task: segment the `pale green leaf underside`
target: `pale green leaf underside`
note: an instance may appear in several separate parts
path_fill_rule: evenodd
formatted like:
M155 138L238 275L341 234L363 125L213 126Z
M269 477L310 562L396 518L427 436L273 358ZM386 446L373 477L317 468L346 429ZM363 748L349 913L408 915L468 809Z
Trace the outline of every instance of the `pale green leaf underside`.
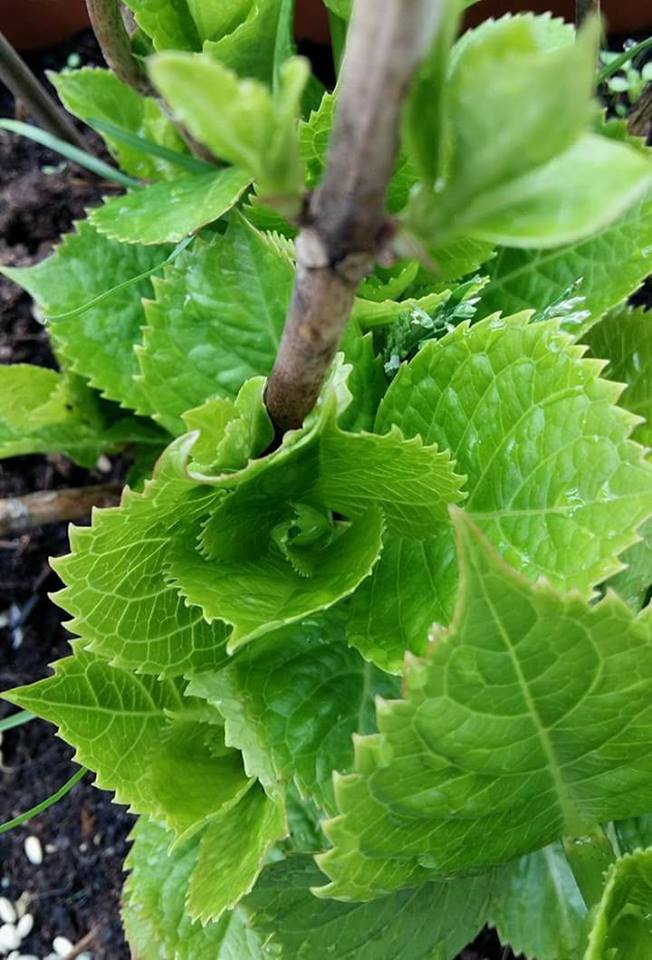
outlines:
M105 435L105 422L97 403L97 398L81 382L50 369L27 364L0 365L0 459L30 453L62 453L88 469L94 466L100 453L112 445Z
M584 927L587 909L560 844L554 844L537 852L527 855L504 867L498 874L488 915L492 926L496 927L502 943L511 947L514 953L542 960L578 960L586 937Z
M189 694L209 700L224 715L226 743L242 751L245 768L249 775L258 777L271 794L294 776L302 793L314 798L320 806L331 812L334 808L331 770L350 770L353 757L352 735L370 733L374 728L374 695L392 696L398 694L397 682L361 659L358 653L345 644L343 627L346 613L295 625L268 639L265 645L244 652L234 662L218 672L195 673L188 689Z
M152 294L152 280L144 279L117 292L101 303L76 317L52 322L49 328L55 347L73 370L86 378L108 398L146 415L153 410L138 380L139 369L134 347L141 339L141 329L145 322L141 299ZM118 243L98 234L88 221L78 223L76 233L67 235L51 256L35 266L23 268L1 268L3 272L30 293L46 316L68 312L81 306L126 280L141 274L164 261L170 249Z
M67 110L84 121L103 120L114 124L124 130L182 154L187 153L187 148L176 128L153 97L143 97L124 83L111 71L104 69L85 67L81 69L66 70L49 76ZM179 167L165 160L146 153L107 134L103 134L103 139L123 170L129 174L147 179L172 179L179 176Z
M197 515L207 510L215 497L211 490L202 492L182 475L189 440L172 444L159 465L155 480L147 485L144 494L126 493L120 507L97 512L90 528L73 528L71 534L72 553L55 564L65 586L56 600L74 618L69 628L82 637L84 645L123 668L149 674L174 676L193 668L217 666L226 660L224 646L226 630L220 623L212 626L205 622L200 609L187 607L163 578L172 532L179 526L192 525Z
M235 397L242 384L252 376L265 375L271 371L283 328L293 280L293 267L268 238L237 216L224 234L205 242L199 239L166 270L165 280L155 282L156 300L145 305L148 324L139 358L143 373L143 387L157 413L157 419L176 434L184 431L181 415L213 395Z
M329 960L334 955L343 960L449 960L471 940L484 922L491 880L487 875L446 883L429 883L415 890L404 891L370 903L347 904L316 899L309 890L323 881L323 876L308 857L296 857L270 865L263 873L252 893L244 902L243 907L252 930L269 943L268 952L281 960Z
M560 595L544 582L534 584L505 564L465 514L456 512L461 584L451 627L434 633L427 658L410 660L405 669L404 700L379 703L377 717L380 734L356 741L354 774L336 779L336 798L341 814L325 826L334 848L318 860L333 882L320 895L365 899L420 881L429 874L449 875L501 863L549 844L562 835L582 835L593 824L650 810L652 760L648 749L652 714L652 619L636 618L614 594L591 608L577 594Z
M217 923L202 924L192 920L186 909L185 902L190 877L196 866L199 838L195 837L170 852L173 835L155 822L140 817L132 833L133 844L125 864L129 872L123 893L122 917L131 951L140 960L262 960L263 954L255 934L246 927L244 914L239 911L227 914Z
M114 791L118 802L128 804L133 811L163 819L174 832L182 836L198 829L222 808L233 805L249 786L238 751L222 749L211 753L210 746L224 744L218 716L199 701L183 696L183 682L176 680L159 680L110 666L106 660L84 651L77 645L74 655L57 662L54 676L6 694L7 699L56 724L62 737L75 747L77 760L97 773L97 786Z
M636 851L617 860L608 874L602 899L598 906L584 960L648 960L652 950L652 926L650 914L650 906L652 902L652 848Z
M102 206L90 211L89 220L99 232L116 241L149 245L180 241L189 234L218 219L234 206L249 183L249 175L232 166L219 171L180 177L172 181L154 184L131 192L124 196L110 198Z
M482 296L481 316L500 310L507 314L528 308L542 311L575 297L584 297L574 311L586 311L588 315L580 315L568 322L568 329L577 334L587 329L607 311L618 304L639 287L652 268L652 196L642 201L596 236L576 243L545 251L526 251L514 249L501 249L485 268L491 279Z

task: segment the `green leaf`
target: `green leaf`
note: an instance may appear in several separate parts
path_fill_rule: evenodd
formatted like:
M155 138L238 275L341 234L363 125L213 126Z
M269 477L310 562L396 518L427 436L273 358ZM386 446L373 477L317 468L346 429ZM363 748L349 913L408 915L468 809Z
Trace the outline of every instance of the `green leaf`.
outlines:
M524 309L533 309L554 316L573 311L566 321L567 328L579 336L609 310L619 304L638 288L652 268L652 194L595 237L553 250L533 251L502 249L485 267L492 281L482 293L481 316L500 310L508 314Z
M198 431L198 436L192 447L192 469L207 473L239 470L245 467L250 459L261 456L271 444L274 438L274 430L264 403L265 378L259 377L246 382L240 390L235 400L216 398L184 414L183 419L189 431Z
M548 18L525 14L488 22L465 34L454 51L448 89L450 123L453 142L453 181L456 191L470 197L502 185L546 163L568 148L589 123L598 32L596 23L590 23L573 44L573 29Z
M457 229L482 240L507 246L544 249L578 241L606 227L646 194L652 183L652 160L627 145L593 134L586 134L569 148L546 164L487 193L483 193L466 205L457 218Z
M239 900L251 890L263 866L266 857L273 845L287 833L283 803L270 799L258 785L254 785L242 798L236 807L228 808L214 818L202 834L195 869L190 877L186 907L192 918L198 920L203 924L220 919L226 911L236 906Z
M189 669L222 665L226 659L224 647L226 631L222 625L208 626L198 608L187 608L165 581L164 576L173 530L187 531L199 516L204 515L215 497L210 488L197 488L185 475L185 465L193 436L174 442L158 463L154 480L146 485L143 495L126 491L120 507L96 512L91 528L71 528L71 554L56 561L56 570L66 586L57 596L57 602L74 618L68 626L83 639L84 646L123 668L159 676L177 676Z
M190 877L196 866L199 838L195 837L170 851L173 835L157 823L141 816L131 834L133 843L124 866L130 871L123 892L122 917L126 933L133 955L141 960L159 960L163 957L183 960L262 960L263 954L257 937L246 924L244 914L240 910L227 914L217 923L202 924L192 920L186 910L185 903Z
M61 736L75 747L77 760L97 773L97 787L114 791L117 802L131 805L131 810L161 819L180 837L193 834L221 810L235 804L250 786L237 751L225 749L218 715L212 710L208 716L205 703L183 696L183 681L155 679L111 666L107 661L77 647L73 656L57 661L54 676L3 695L6 699L57 725Z
M178 117L188 128L194 137L206 146L218 157L240 167L256 180L259 190L263 195L280 198L293 209L303 188L303 170L298 148L296 121L299 114L301 97L308 75L307 61L294 57L282 66L279 91L273 97L265 85L256 80L240 80L235 73L205 54L192 56L180 53L167 53L152 59L149 66L151 77Z
M607 877L602 900L598 906L584 960L647 960L652 949L652 927L650 921L650 904L652 900L652 848L626 855L614 863Z
M652 583L652 520L648 520L641 528L639 532L641 540L629 548L620 558L625 568L608 580L608 586L615 591L637 612L642 609L648 598L648 594Z
M344 617L331 614L326 618L304 621L269 637L266 643L246 650L224 669L194 674L188 689L188 694L208 700L225 717L225 742L241 751L247 773L258 778L272 796L278 791L279 783L288 783L295 777L302 795L314 798L321 808L334 812L331 770L345 771L351 768L353 757L352 734L365 734L374 731L374 699L375 695L394 696L398 693L397 682L361 659L344 641Z
M461 579L454 618L449 629L435 629L426 659L411 658L406 665L403 700L377 703L378 734L355 742L355 773L336 779L335 792L341 815L324 826L334 848L317 859L333 882L317 892L323 896L370 898L434 875L447 876L493 866L547 845L562 836L583 836L594 824L647 811L652 801L649 731L652 720L652 618L637 617L613 594L591 607L575 593L560 595L544 581L533 583L506 565L464 513L455 511Z
M433 883L368 903L343 903L317 900L309 890L323 881L323 876L307 856L296 856L269 866L263 873L253 892L243 903L251 929L267 942L269 952L281 960L329 960L334 954L341 960L445 960L455 955L472 939L483 924L490 885L486 875L448 883Z
M464 507L508 561L533 578L543 574L563 589L578 588L588 597L592 589L623 566L615 557L638 539L636 530L652 509L651 469L642 459L643 450L627 438L635 423L630 415L614 406L621 388L599 379L600 362L580 359L583 351L559 330L559 322L529 323L527 313L504 319L492 317L469 328L465 323L439 341L428 341L410 363L402 365L380 406L376 426L381 433L396 424L406 437L418 435L452 452L458 472L465 475L469 497ZM388 533L382 555L371 576L353 598L348 640L383 669L398 673L406 650L423 655L429 625L450 620L457 580L452 530L446 522L419 541Z
M398 429L393 427L383 436L365 433L349 434L337 429L325 430L321 441L319 475L315 493L332 510L350 517L357 517L370 506L376 504L382 508L389 531L418 539L426 537L433 525L446 518L448 505L462 500L461 488L464 478L455 474L449 452L433 446L424 446L419 436L407 441Z
M626 384L626 388L619 401L620 405L642 418L643 422L636 428L633 437L645 446L652 447L652 315L642 309L634 310L623 307L611 312L598 324L593 326L582 339L588 344L593 356L607 360L608 364L603 373L607 378Z
M108 121L127 131L154 142L183 155L187 155L187 148L177 130L154 98L141 96L109 70L86 67L49 74L49 78L54 85L66 109L75 116L90 124L95 119ZM112 136L103 134L105 142L121 168L132 175L148 179L169 179L178 177L179 169L167 161L147 154Z
M255 0L249 6L248 14L234 30L218 39L207 39L203 45L203 51L211 57L243 78L252 78L271 85L279 76L275 68L279 32L287 28L287 11L284 11L282 0Z
M378 507L373 507L350 525L341 524L332 543L319 553L319 562L310 578L292 568L280 552L274 552L271 544L256 557L208 560L196 551L185 536L174 544L169 560L169 582L176 586L189 603L199 605L209 623L216 619L225 621L233 626L226 648L232 653L242 645L277 628L304 618L310 614L327 608L353 592L372 569L381 549L383 524L382 515Z
M283 329L293 281L293 265L274 243L274 238L260 233L239 216L234 216L224 236L216 236L206 243L200 238L166 270L164 280L155 282L156 301L146 304L147 326L139 359L143 374L143 386L156 413L156 419L173 433L184 431L181 415L214 395L234 398L244 382L254 376L267 374L271 371Z
M106 436L106 423L95 397L82 382L46 368L26 364L0 365L0 458L36 453L61 453L83 466L93 468L101 452L114 445Z
M145 278L118 291L104 301L75 317L54 321L49 328L55 347L73 371L83 376L106 397L148 415L152 408L138 380L139 369L134 347L141 340L141 329L145 321L141 298L152 294L152 281ZM76 233L67 235L52 255L35 266L23 268L1 268L3 273L28 291L45 315L64 313L79 307L129 278L137 276L163 261L170 249L120 244L97 233L87 220L78 224Z
M220 218L235 205L249 183L249 176L235 166L214 172L180 177L170 182L163 182L120 196L111 198L90 213L89 220L100 233L114 240L130 243L157 244L180 241L183 237Z
M202 40L218 40L222 37L234 31L246 18L254 4L254 0L223 0L218 4L211 3L204 0L187 0L189 10L197 28L198 33Z
M652 468L642 460L643 449L627 439L635 423L632 415L615 406L621 387L600 378L601 362L582 358L584 348L575 345L554 320L530 324L528 313L506 318L492 317L470 327L464 323L440 341L428 341L410 364L403 365L382 401L376 425L380 433L398 425L405 437L420 435L425 444L435 443L455 456L458 470L467 476L468 499L465 508L507 560L534 578L543 574L561 589L575 588L588 596L591 589L619 567L615 557L635 540L635 530L652 510Z
M492 925L497 929L501 942L510 945L514 953L542 960L577 960L586 941L585 925L587 909L560 844L555 844L523 857L506 866L499 872L488 914Z
M352 0L325 0L326 6L334 12L339 17L346 19L350 18L352 7Z
M442 524L426 539L414 539L398 535L386 535L382 554L372 573L351 598L349 619L347 625L347 641L358 649L363 656L384 670L396 674L401 673L406 650L421 655L426 653L429 630L434 622L447 622L457 586L457 572L453 539L447 524Z
M155 50L197 50L200 45L200 39L187 0L125 0L126 6L134 13L137 24L151 40Z

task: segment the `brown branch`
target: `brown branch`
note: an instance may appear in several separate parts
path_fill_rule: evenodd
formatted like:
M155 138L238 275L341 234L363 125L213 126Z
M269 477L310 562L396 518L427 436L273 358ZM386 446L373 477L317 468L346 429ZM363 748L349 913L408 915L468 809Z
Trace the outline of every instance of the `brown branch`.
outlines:
M297 275L282 340L265 394L269 414L280 431L298 427L315 402L349 316L358 285L386 248L392 229L385 210L385 195L398 153L401 108L410 81L430 45L439 19L441 0L388 0L380 6L377 0L356 0L341 77L340 93L324 179L309 200L297 246Z
M628 119L628 131L631 135L643 138L649 143L652 139L652 81L645 87L639 99L633 108Z
M85 951L87 947L92 946L97 936L101 929L101 924L97 924L83 937L73 946L72 950L67 953L64 960L75 960Z
M575 20L576 26L580 26L589 15L593 13L600 14L601 8L600 0L576 0L576 9Z
M86 0L86 5L93 30L107 64L120 80L144 95L150 95L152 91L148 80L139 61L132 52L131 40L121 14L120 0Z
M215 163L213 156L203 145L197 142L173 115L165 101L159 98L146 75L140 62L133 54L129 32L123 18L121 0L86 0L90 20L97 40L101 48L104 58L117 77L142 95L155 98L168 119L172 122L193 155L209 163Z
M46 131L86 151L87 145L69 117L55 102L1 32L0 33L0 79L8 88L17 100L23 104L31 118Z
M0 500L0 536L20 534L29 529L51 523L79 520L88 516L93 507L115 506L119 501L122 486L118 484L107 484L79 488L69 488L39 492L17 497L11 497Z

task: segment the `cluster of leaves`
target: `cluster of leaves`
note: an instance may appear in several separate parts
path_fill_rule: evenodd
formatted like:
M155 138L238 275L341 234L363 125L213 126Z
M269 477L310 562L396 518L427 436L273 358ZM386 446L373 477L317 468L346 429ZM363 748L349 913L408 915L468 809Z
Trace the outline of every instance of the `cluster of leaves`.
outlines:
M66 108L98 128L124 172L148 182L104 202L41 265L3 271L31 293L47 321L62 372L19 366L0 372L0 454L57 450L87 465L102 451L129 444L137 454L133 479L119 507L96 512L91 527L71 530L71 554L55 563L65 587L57 597L78 639L49 679L11 692L8 699L55 723L98 782L138 814L124 900L124 923L139 960L356 957L365 960L451 958L489 921L515 950L538 960L631 960L650 956L652 864L652 617L645 603L652 579L652 329L647 315L622 305L652 265L652 164L644 147L601 118L591 97L596 53L595 24L579 33L554 18L523 15L488 22L458 39L454 4L409 96L401 155L388 194L404 259L362 283L338 358L313 413L277 446L262 396L285 320L294 275L293 216L322 173L338 93L324 93L291 47L292 4L282 0L127 0L139 26L134 42L167 106L134 92L105 70L67 70L54 79ZM582 858L605 829L613 859L595 903L582 883ZM213 167L191 155L168 111L221 162ZM351 5L337 0L333 13L346 19Z

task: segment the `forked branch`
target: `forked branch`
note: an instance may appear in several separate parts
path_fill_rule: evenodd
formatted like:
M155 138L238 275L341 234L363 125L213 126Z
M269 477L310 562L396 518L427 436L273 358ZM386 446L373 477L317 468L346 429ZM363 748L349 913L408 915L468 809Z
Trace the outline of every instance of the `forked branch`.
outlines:
M280 432L298 427L314 405L348 319L359 283L388 247L392 229L385 210L386 191L398 153L401 109L410 82L432 41L441 10L441 0L356 0L342 71L338 104L324 179L309 200L297 244L297 275L282 340L267 388L266 401L270 415Z

